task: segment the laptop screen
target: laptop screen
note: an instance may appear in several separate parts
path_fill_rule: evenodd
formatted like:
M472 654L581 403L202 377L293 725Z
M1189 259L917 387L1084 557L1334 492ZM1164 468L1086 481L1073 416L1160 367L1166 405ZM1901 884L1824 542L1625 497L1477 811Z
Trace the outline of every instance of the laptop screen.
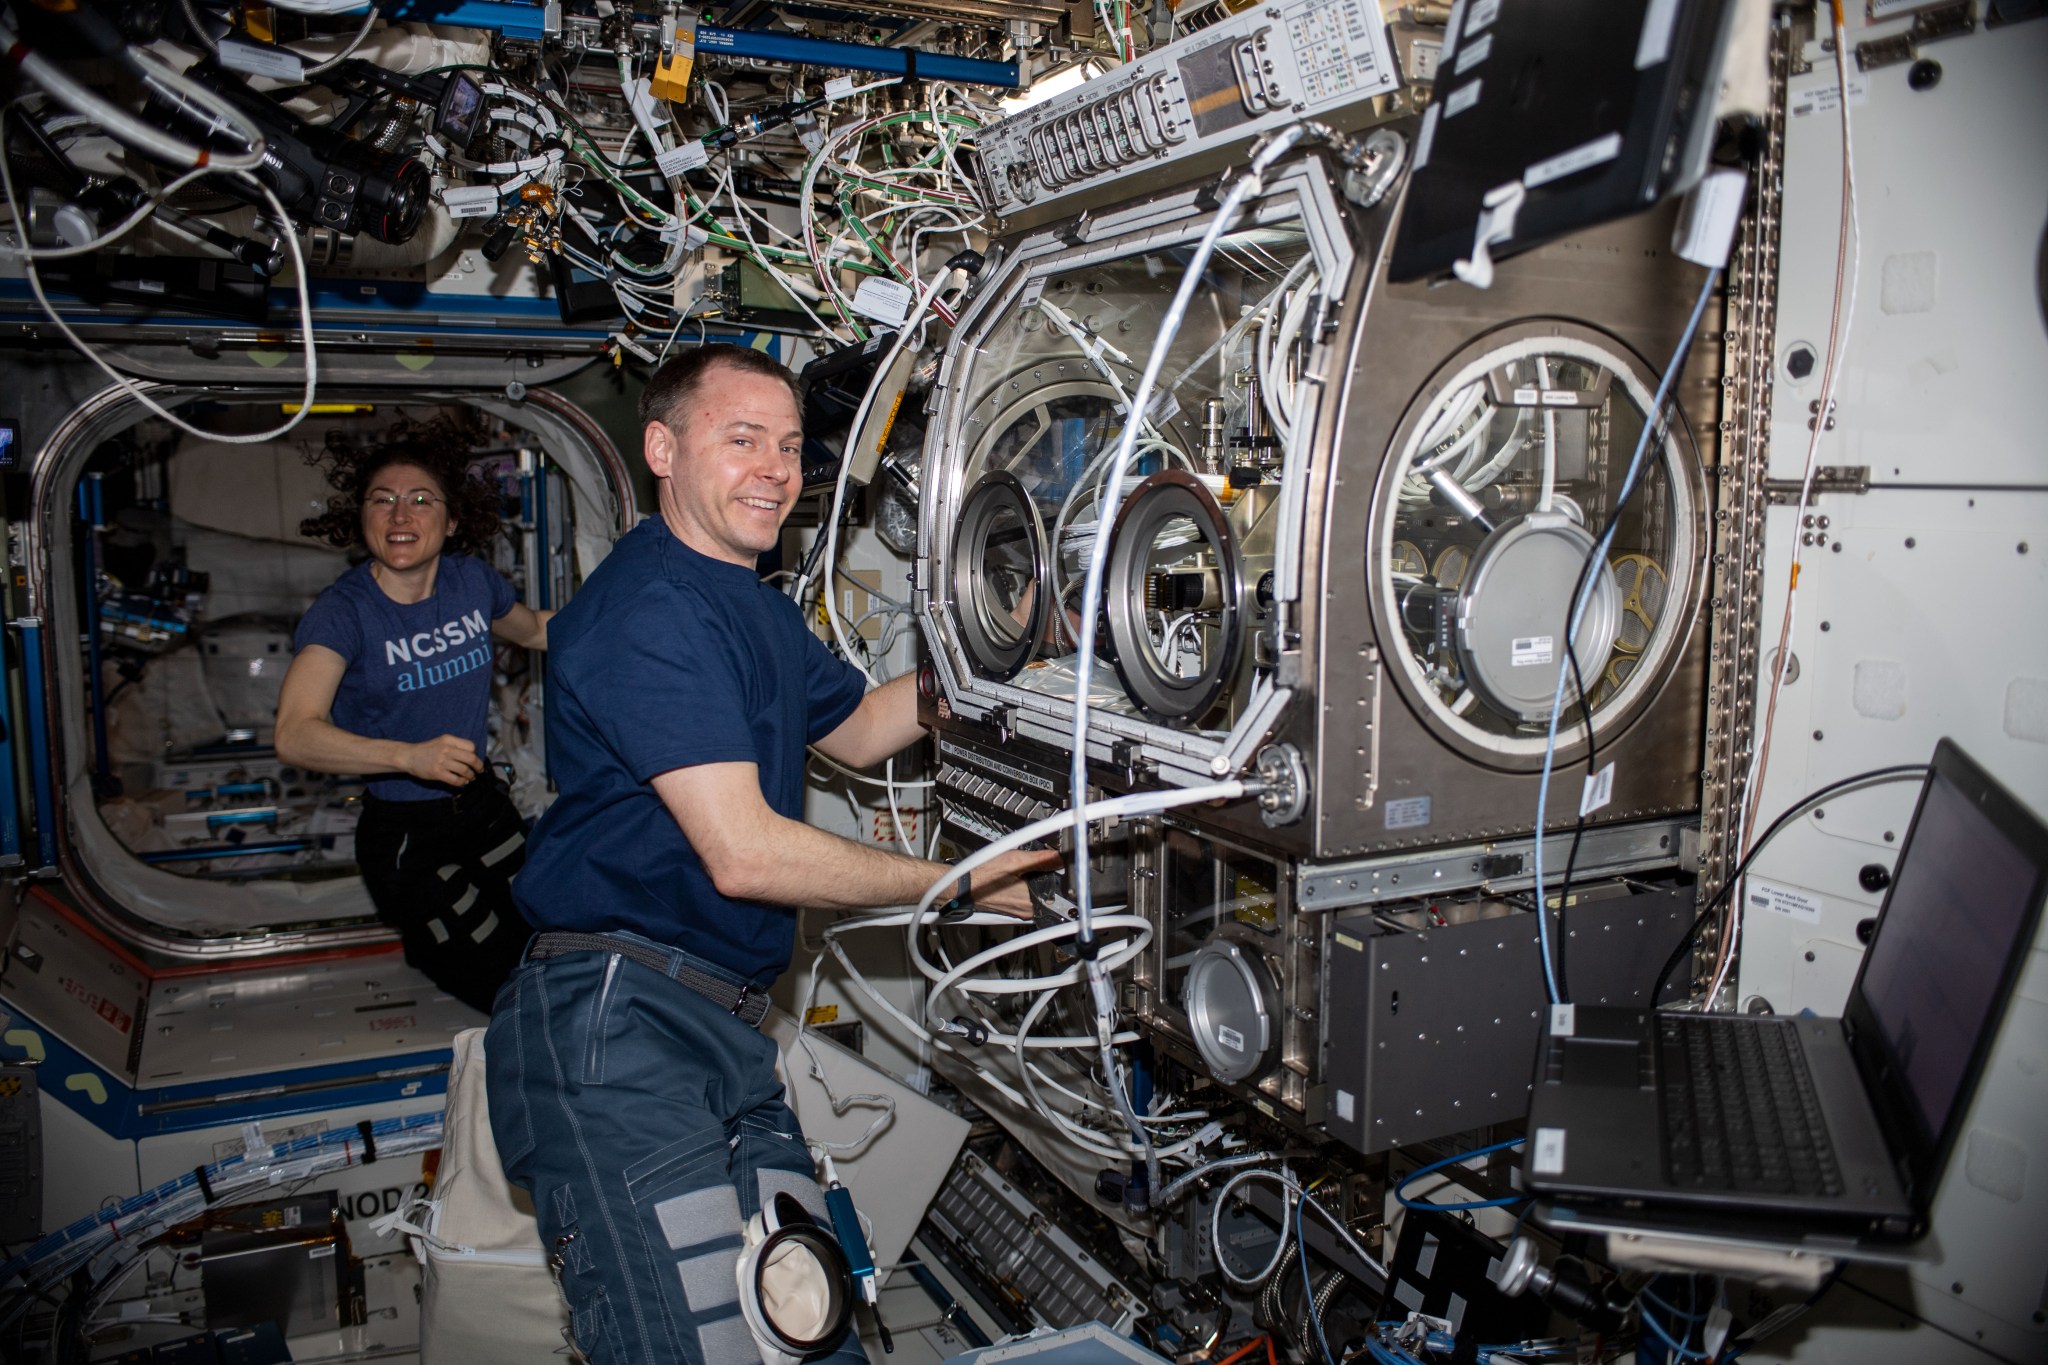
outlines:
M1925 791L1861 974L1850 1013L1874 1028L1911 1120L1923 1161L1943 1140L1959 1101L1965 1100L1990 1029L2007 995L2000 987L2026 947L2042 892L2042 848L2025 846L2024 821L2018 829L1998 810L2004 793L1972 781L1974 764L1957 765L1941 754Z

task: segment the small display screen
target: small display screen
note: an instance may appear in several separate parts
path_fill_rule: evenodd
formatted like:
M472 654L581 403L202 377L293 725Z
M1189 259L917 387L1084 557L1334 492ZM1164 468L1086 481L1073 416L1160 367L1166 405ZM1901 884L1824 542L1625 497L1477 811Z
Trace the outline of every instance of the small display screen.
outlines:
M442 97L437 118L437 127L443 138L454 147L466 147L476 132L478 119L483 107L484 95L480 84L466 74L457 72L452 75Z
M19 439L19 424L13 419L0 420L0 470L12 469L17 466Z
M1927 789L1911 839L1911 854L1903 856L1859 985L1892 1059L1906 1083L1925 1137L1931 1141L1946 1130L1981 1035L2001 1001L1993 989L2013 955L2025 949L2020 940L2040 891L2035 857L2016 845L1960 788L1938 771Z

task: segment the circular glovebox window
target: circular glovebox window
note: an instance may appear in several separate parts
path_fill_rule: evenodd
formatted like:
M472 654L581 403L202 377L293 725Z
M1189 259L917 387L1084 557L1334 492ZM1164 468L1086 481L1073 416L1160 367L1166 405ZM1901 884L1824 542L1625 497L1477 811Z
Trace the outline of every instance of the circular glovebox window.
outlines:
M1612 734L1643 712L1680 654L1697 612L1705 542L1703 477L1697 452L1674 406L1661 426L1648 423L1657 378L1641 361L1604 334L1566 322L1546 321L1513 325L1475 342L1441 368L1409 405L1381 475L1366 569L1371 597L1397 678L1432 728L1474 754L1518 768L1540 761L1553 706L1562 698L1561 752L1584 743L1576 719L1581 678L1597 734ZM1575 602L1583 597L1569 655L1564 645Z
M1244 583L1239 553L1220 504L1198 477L1179 470L1166 470L1149 477L1133 488L1116 520L1104 587L1105 607L1117 670L1128 698L1152 719L1196 723L1215 703L1232 677L1242 653Z
M1037 510L1020 480L1005 471L985 473L963 501L952 549L952 608L960 639L978 675L998 681L1010 679L1027 663L1043 631L1048 599L1044 532Z
M1229 1084L1256 1076L1269 1067L1278 1037L1274 1016L1278 994L1272 975L1256 951L1232 939L1220 938L1206 944L1196 952L1186 975L1183 1001L1193 1039L1214 1078Z

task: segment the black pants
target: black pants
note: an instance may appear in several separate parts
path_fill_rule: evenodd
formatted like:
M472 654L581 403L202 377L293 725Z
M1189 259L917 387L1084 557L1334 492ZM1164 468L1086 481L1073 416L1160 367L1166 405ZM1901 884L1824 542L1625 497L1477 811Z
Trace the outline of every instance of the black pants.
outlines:
M519 963L531 930L511 898L510 880L524 863L524 824L503 787L484 777L451 799L393 802L366 796L356 836L357 864L380 919L399 932L406 961L447 993L488 1015L498 988Z

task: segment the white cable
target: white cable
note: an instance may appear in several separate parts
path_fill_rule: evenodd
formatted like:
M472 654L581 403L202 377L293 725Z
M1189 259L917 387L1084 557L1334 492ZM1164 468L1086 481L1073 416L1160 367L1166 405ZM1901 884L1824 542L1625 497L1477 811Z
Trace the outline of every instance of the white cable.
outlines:
M320 16L328 16L351 13L363 7L367 0L270 0L275 8Z
M825 575L826 615L843 656L861 672L871 688L877 680L851 647L838 612L831 601L831 576L837 560L838 533L850 472L856 453L853 445L863 437L863 428L890 371L918 323L949 280L967 281L967 271L958 267L937 272L897 331L892 344L884 355L855 412L847 436L828 513L823 568Z
M24 244L18 247L0 245L0 257L41 261L71 258L94 253L118 241L153 215L171 195L195 181L215 173L210 166L185 172L157 191L118 224L85 243L55 248L33 248L25 243L26 224L17 219L16 229L24 234Z
M22 73L65 107L89 118L113 139L183 168L209 167L224 170L251 170L261 164L265 146L260 132L238 111L161 64L142 48L129 48L126 55L145 78L213 112L219 125L249 145L247 152L214 151L177 139L104 99L33 50L21 49L18 61ZM0 18L0 49L17 48L20 42L11 23Z
M1789 525L1796 536L1804 521L1819 466L1819 449L1832 417L1844 342L1854 317L1860 269L1860 228L1854 168L1845 29L1839 2L1832 4L1832 22L1838 82L1838 102L1842 137L1842 193L1832 314L1822 375L1819 408L1814 414L1802 473L1800 497ZM1795 620L1803 544L1793 539L1777 655L1763 721L1758 730L1744 799L1732 834L1736 848L1747 856L1747 841L1761 803L1778 700L1791 664L1790 644ZM1741 933L1742 888L1738 886L1730 897L1726 932L1706 1001L1710 1009L1732 970Z
M1082 822L1130 818L1159 813L1185 805L1235 800L1246 794L1246 783L1233 779L1191 788L1165 788L1098 800L1076 806L1072 811L1060 811L1014 830L948 868L925 892L909 921L913 962L928 979L937 980L940 973L915 948L915 938L934 905L960 879L994 859L1067 826L1078 815ZM1079 852L1074 856L1077 871L1083 860Z
M1262 188L1264 172L1308 133L1306 124L1296 124L1268 136L1255 149L1244 172L1235 179L1185 269L1181 283L1163 319L1132 400L1131 414L1125 423L1117 457L1112 460L1106 485L1098 503L1097 530L1083 589L1080 619L1085 623L1094 621L1094 604L1100 600L1110 538L1126 468L1134 451L1147 403L1209 261L1224 233L1234 224L1246 200ZM1095 630L1082 628L1076 656L1069 790L1077 796L1086 792L1089 691L1095 660ZM1077 802L1070 817L1074 830L1073 878L1082 943L1092 940L1092 886L1085 807ZM1098 1014L1108 1011L1104 988L1098 985Z
M1363 1248L1337 1215L1307 1196L1306 1192L1283 1168L1279 1171L1259 1170L1241 1171L1222 1187L1212 1208L1211 1220L1212 1246L1220 1246L1220 1215L1230 1193L1240 1185L1254 1179L1272 1180L1319 1215L1346 1244L1362 1263L1385 1279L1392 1279L1383 1263ZM1231 1283L1241 1288L1255 1287L1271 1276L1286 1248L1294 1243L1286 1234L1286 1223L1291 1216L1287 1210L1287 1200L1283 1194L1282 1236L1278 1240L1274 1257L1258 1275L1250 1280L1239 1279L1219 1255L1218 1268Z
M1083 587L1080 621L1092 624L1101 596L1110 540L1127 466L1131 460L1151 395L1204 272L1222 237L1236 221L1247 199L1262 189L1264 172L1311 130L1299 122L1267 136L1254 149L1244 172L1234 180L1191 258L1152 345L1146 366L1133 394L1118 449L1097 507L1097 530ZM1107 1079L1145 1153L1149 1189L1161 1186L1151 1139L1134 1112L1114 1064L1109 1040L1116 1003L1108 977L1094 957L1093 898L1087 815L1077 799L1072 814L1074 833L1072 868L1079 930L1076 947L1086 969ZM1079 634L1075 666L1069 790L1077 797L1087 790L1089 694L1095 660L1095 630L1085 623Z
M317 354L305 265L298 237L283 206L267 185L245 173L235 172L261 194L277 220L291 252L301 324L305 366L303 394L297 409L283 423L269 430L251 434L211 432L195 426L155 400L141 385L112 367L69 326L50 303L32 258L23 261L24 273L36 301L67 341L139 404L181 430L198 438L229 444L262 444L288 434L312 412L317 384ZM0 188L17 223L23 221L6 157L0 155ZM7 109L0 109L0 134L4 134Z
M936 786L935 782L928 780L888 780L873 778L835 762L813 746L810 751L811 757L845 778L872 786L892 786L901 790L925 790Z
M381 12L379 6L373 4L366 12L361 24L346 44L332 55L318 60L316 64L305 66L303 74L308 77L318 75L334 68L354 54L368 38ZM318 56L301 52L300 56Z

